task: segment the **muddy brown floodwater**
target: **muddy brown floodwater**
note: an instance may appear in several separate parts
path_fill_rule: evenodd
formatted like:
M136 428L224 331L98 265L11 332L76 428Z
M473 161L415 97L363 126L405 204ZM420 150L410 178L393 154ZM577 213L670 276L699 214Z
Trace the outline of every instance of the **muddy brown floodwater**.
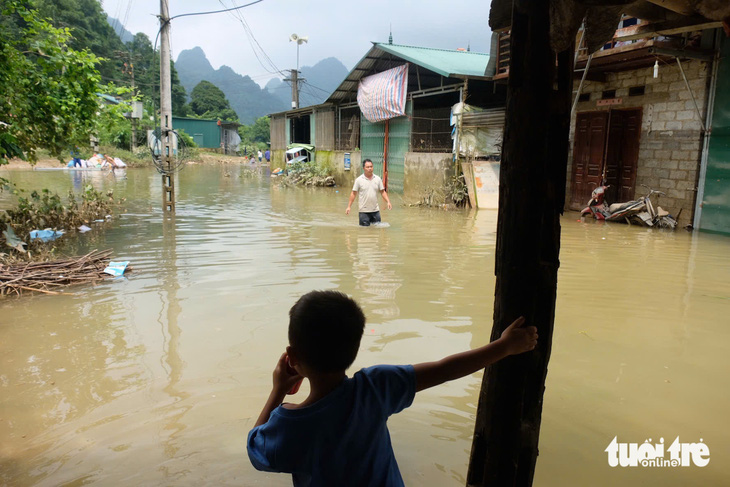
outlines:
M402 207L394 197L395 209L383 212L387 227L358 228L356 215L344 216L349 189L283 189L234 165L188 167L178 175L177 217L163 222L160 175L148 169L127 170L126 177L56 171L0 171L23 188L49 187L60 192L90 184L127 198L126 213L109 224L105 234L96 230L81 236L78 251L112 248L117 260L130 260L135 270L126 277L74 290L71 296L40 295L0 299L0 484L16 486L101 485L291 485L289 476L257 472L250 466L245 449L246 436L269 393L272 369L286 344L287 311L299 295L313 289L338 289L357 298L369 318L360 353L351 371L372 364L428 361L486 343L490 335L494 289L495 211L453 212ZM730 395L730 237L658 231L618 224L580 223L571 213L564 216L554 341L547 382L535 486L729 485L730 424L726 416ZM411 407L389 421L397 458L407 485L464 486L481 373L420 393ZM618 442L704 442L710 451L706 467L609 467L606 449L615 436ZM0 202L5 208L11 195L3 193ZM306 384L296 398L306 397Z

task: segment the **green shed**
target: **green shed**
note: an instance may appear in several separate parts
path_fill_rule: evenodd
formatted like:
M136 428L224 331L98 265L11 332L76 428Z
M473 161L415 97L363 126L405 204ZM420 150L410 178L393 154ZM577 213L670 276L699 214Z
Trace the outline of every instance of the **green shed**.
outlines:
M174 130L184 130L185 133L192 137L195 143L202 148L221 148L221 128L217 120L197 119L177 117L173 117L172 124Z

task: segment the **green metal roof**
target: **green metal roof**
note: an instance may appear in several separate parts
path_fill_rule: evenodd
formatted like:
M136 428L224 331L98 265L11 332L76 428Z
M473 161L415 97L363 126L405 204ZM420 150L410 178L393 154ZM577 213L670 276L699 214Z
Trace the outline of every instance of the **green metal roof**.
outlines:
M472 52L408 46L384 43L374 43L376 48L426 68L445 77L454 76L484 76L489 58L488 54Z

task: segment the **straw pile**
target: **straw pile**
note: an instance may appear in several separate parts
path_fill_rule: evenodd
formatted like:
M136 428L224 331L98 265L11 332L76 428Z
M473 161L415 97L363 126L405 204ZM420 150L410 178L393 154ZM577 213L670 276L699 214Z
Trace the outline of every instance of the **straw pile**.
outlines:
M94 283L112 276L103 272L110 260L112 250L100 251L95 250L83 256L47 262L34 262L5 265L0 264L0 295L16 294L21 295L23 291L30 291L51 294L66 294L58 290L70 285Z

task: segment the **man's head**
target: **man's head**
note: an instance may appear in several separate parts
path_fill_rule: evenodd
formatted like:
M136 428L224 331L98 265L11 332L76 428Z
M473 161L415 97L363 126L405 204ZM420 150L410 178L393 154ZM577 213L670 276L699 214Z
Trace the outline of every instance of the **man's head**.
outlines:
M364 173L366 177L371 178L373 174L373 162L369 159L365 159L363 163L363 167Z
M343 372L353 363L357 355L365 323L365 316L358 304L346 295L336 291L311 291L300 298L289 311L290 318L288 336L291 349L297 360L318 373Z

